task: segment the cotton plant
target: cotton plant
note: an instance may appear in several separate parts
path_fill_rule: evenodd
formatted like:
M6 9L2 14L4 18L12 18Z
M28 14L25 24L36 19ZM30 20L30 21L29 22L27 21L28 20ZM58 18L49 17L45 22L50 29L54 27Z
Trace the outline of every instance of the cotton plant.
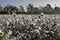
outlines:
M51 29L54 27L53 25L57 24L57 22L55 21L57 19L52 17L51 19L47 19L48 18L41 14L41 18L40 18L41 24L40 25L43 25L41 27L43 27L42 30L43 31L43 35L46 35L46 37L48 37L48 35L51 37L50 34L54 37L53 35L56 35L57 38L57 34L54 33L58 33L54 31L54 29L52 30ZM43 18L41 19L41 18ZM42 38L44 38L42 37ZM44 16L44 17L43 17ZM57 26L56 27L57 27ZM51 29L50 28L51 28ZM58 30L59 30L59 29Z
M3 30L0 30L0 40L7 40L7 39L6 35L1 31Z
M23 39L30 40L46 40L44 39L49 40L56 40L60 38L60 26L56 20L57 20L55 16L50 18L46 18L48 17L44 14L42 12L39 16L39 17L34 16L34 15L30 17L32 17L31 20L28 18L25 17L27 16L21 16L21 17L16 14L8 15L10 16L5 16L5 17L0 19L1 21L1 25L0 26L3 26L2 30L7 34L5 35L9 38L7 39L9 40L10 37L10 40L25 40Z

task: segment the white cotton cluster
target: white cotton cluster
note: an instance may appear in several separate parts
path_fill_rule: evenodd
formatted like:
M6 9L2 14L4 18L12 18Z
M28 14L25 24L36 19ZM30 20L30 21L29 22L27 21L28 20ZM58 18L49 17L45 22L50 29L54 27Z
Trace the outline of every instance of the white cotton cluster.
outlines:
M1 35L5 34L1 31L3 30L0 30L0 35Z
M0 29L0 33L4 34L2 33L4 32L5 32L7 37L8 37L9 40L46 40L44 39L48 40L48 36L50 40L52 40L57 39L55 40L59 39L57 37L57 35L60 31L60 24L57 22L55 17L51 17L49 18L44 14L43 13L39 14L39 17L38 17L34 15L29 16L28 14L28 16L24 14L24 16L20 15L14 14L7 16L2 17L0 20L0 28L4 31L2 32ZM59 36L58 35L58 37L59 37Z

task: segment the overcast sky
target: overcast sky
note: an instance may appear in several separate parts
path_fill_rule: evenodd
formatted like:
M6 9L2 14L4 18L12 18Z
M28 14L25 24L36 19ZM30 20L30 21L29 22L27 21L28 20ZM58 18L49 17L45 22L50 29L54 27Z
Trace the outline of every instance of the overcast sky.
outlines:
M17 6L17 7L21 5L25 6L24 7L28 4L30 3L37 7L39 7L41 4L41 6L45 6L47 4L51 4L52 7L55 7L55 4L60 7L60 0L0 0L0 4L3 6L9 5L8 4Z

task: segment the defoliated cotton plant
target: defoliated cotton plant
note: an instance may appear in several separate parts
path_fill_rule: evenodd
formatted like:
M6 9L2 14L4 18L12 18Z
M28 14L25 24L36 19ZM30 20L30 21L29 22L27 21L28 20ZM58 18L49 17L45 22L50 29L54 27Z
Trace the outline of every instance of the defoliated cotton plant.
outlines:
M6 36L8 40L58 40L60 37L60 24L55 20L57 20L55 16L49 18L44 14L43 13L39 14L39 17L38 17L34 15L30 15L30 18L26 15L24 16L21 15L21 16L14 13L14 14L2 17L0 20L0 24L1 28L6 35L5 38ZM31 20L29 19L31 18ZM2 40L1 38L0 40ZM24 15L24 14L23 13L23 15Z

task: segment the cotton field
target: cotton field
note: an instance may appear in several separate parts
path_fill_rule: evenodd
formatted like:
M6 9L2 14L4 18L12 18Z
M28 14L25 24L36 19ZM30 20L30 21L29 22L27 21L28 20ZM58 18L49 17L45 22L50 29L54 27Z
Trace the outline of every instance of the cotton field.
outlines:
M16 15L18 14L4 15L0 15L0 35L4 35L6 37L3 37L7 40L59 40L60 38L60 24L58 20L58 18L56 18L56 16L57 15L51 16L50 17L42 13L40 14L35 15L37 14L32 15L34 14L22 14ZM1 37L0 36L0 38L1 38Z

